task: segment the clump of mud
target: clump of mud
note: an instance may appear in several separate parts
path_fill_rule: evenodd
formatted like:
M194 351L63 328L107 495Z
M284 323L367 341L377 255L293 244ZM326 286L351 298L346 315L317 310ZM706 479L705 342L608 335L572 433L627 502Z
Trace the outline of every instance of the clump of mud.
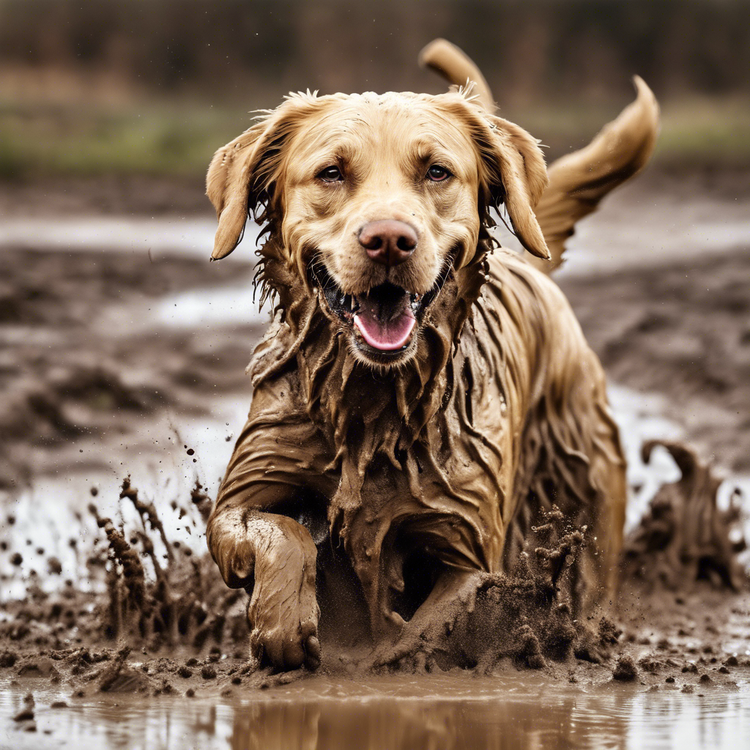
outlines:
M509 660L518 667L542 669L554 662L566 662L574 657L599 663L607 659L620 634L616 626L604 616L587 621L574 618L578 556L586 542L586 528L579 529L571 526L558 508L554 507L549 511L542 511L541 524L534 526L516 568L509 574L479 574L464 587L459 597L444 608L424 630L399 643L392 652L385 651L378 659L377 666L404 669L448 669L455 666L489 672Z

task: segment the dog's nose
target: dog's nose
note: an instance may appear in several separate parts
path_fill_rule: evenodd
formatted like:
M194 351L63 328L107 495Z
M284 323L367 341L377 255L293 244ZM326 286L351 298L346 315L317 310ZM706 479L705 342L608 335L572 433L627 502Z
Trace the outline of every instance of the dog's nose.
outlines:
M358 238L360 243L372 260L390 267L403 263L411 256L417 246L418 238L416 230L410 225L404 222L396 220L380 220L368 222L361 228Z

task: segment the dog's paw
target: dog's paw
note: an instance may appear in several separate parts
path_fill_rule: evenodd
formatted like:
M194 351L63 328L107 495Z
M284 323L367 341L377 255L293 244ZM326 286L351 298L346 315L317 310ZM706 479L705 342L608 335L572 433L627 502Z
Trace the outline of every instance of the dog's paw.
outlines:
M297 669L303 666L314 671L320 665L321 649L317 634L319 610L316 598L315 575L315 549L313 544L312 551L303 546L287 549L283 555L274 555L256 561L255 582L248 610L248 617L251 627L250 646L252 656L262 664L270 664L275 670L286 671Z
M305 667L314 672L320 665L321 649L317 634L317 627L308 623L299 627L295 633L293 629L274 628L266 629L254 627L250 637L250 648L252 657L262 664L267 664L277 671L290 671Z

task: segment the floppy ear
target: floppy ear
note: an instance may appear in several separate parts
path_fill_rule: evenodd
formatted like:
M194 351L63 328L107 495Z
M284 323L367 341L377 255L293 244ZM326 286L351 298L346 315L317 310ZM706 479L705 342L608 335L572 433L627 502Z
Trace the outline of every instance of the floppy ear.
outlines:
M533 210L540 198L548 182L547 172L543 156L537 142L527 131L512 123L496 116L489 116L491 136L488 150L483 148L485 161L489 168L489 188L491 201L495 206L504 203L516 234L522 245L535 256L546 259L551 257L542 232Z
M207 176L206 193L216 210L219 223L215 237L211 260L217 260L226 257L240 242L249 211L254 211L258 204L267 202L281 157L283 144L320 101L315 94L300 94L291 94L284 103L238 137L216 152L210 164Z
M211 259L218 260L231 253L240 241L249 210L249 194L259 143L266 128L266 121L256 124L216 152L209 166L206 183L206 193L215 208L219 223L215 238Z

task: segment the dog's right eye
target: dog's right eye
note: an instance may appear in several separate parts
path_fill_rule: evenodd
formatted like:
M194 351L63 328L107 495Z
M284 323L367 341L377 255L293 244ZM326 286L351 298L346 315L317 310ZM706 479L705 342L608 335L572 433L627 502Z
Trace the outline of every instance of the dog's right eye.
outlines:
M335 166L329 166L320 171L315 177L325 182L335 182L343 180L343 176L339 168Z

